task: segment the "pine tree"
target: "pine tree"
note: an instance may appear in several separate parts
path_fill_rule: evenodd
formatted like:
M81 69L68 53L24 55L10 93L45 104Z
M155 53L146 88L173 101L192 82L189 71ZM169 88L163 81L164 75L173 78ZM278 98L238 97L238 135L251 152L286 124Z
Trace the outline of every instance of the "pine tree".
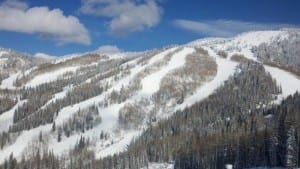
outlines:
M55 132L56 128L56 125L55 120L52 125L52 132Z
M15 169L17 164L17 160L14 158L12 152L9 157L8 168L9 169Z
M39 142L42 142L43 140L42 131L40 131L39 136Z
M61 140L61 135L62 135L61 131L58 131L58 135L57 140L59 143Z
M297 161L298 159L297 154L298 156L297 144L295 136L295 129L292 127L291 127L288 132L287 146L286 163L286 167L289 168L296 168L297 166Z

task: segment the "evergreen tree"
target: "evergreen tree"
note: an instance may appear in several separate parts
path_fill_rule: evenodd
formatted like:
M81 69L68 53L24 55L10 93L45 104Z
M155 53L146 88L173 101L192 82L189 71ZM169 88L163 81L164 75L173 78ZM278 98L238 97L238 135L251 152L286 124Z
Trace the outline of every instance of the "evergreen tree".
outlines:
M297 166L298 155L298 151L297 144L295 136L295 130L292 126L289 130L287 135L288 135L287 143L286 166L288 168L296 168Z

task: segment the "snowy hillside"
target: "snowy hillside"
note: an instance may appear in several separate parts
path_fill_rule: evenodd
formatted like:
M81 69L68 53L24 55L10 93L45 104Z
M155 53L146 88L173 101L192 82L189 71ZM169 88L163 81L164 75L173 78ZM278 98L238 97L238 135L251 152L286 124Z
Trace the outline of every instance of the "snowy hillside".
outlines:
M3 88L14 89L14 87L13 83L14 79L21 75L21 73L23 73L27 71L31 68L40 64L43 63L47 62L48 60L44 58L34 57L30 57L29 55L22 53L9 49L0 48L0 88L5 89Z
M262 31L245 33L229 39L214 38L198 40L184 45L136 53L89 53L74 55L53 60L44 54L39 54L35 57L46 59L43 63L33 61L32 58L20 59L4 50L0 50L0 70L10 70L0 76L1 88L0 98L7 96L10 107L0 112L0 131L9 135L9 140L5 134L0 152L0 163L8 159L11 153L20 161L24 154L30 154L32 147L51 150L56 155L68 154L78 143L82 137L89 140L89 148L95 151L96 158L104 157L125 151L133 139L139 137L151 122L155 125L159 121L173 115L176 110L182 110L206 98L217 90L227 80L236 73L241 71L239 64L250 60L262 64L282 88L282 92L277 99L277 104L282 99L300 90L300 80L298 75L293 71L280 67L281 62L276 62L277 66L265 63L253 50L261 45L268 45L289 39L296 30L280 30L278 31ZM173 168L168 164L151 164L151 168ZM16 64L8 62L14 57Z

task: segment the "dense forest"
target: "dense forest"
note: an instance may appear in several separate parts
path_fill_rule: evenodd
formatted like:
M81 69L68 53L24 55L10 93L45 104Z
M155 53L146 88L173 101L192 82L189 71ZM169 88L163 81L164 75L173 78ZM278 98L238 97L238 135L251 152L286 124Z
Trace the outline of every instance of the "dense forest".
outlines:
M300 51L299 47L300 41L300 36L299 32L295 31L291 31L288 38L279 41L275 41L269 44L267 43L263 43L260 45L252 49L255 56L260 60L266 64L269 64L273 66L276 66L294 73L298 75L300 75L300 57L299 59Z

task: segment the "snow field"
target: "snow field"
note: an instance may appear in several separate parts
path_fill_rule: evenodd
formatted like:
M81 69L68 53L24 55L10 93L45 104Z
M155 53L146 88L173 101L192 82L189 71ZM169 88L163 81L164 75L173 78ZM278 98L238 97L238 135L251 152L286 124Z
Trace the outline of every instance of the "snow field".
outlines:
M77 66L74 66L72 67L68 67L51 72L50 72L35 76L34 78L25 85L25 87L35 87L42 84L52 82L56 80L64 74L68 72L74 72L81 67Z
M21 74L20 72L17 73L12 75L6 79L4 79L1 83L1 84L0 88L3 89L14 89L17 88L13 86L15 85L13 85L15 80L19 77L18 76L22 75Z
M282 70L278 68L265 65L264 68L265 66L266 71L270 73L272 77L276 80L277 84L281 86L282 88L282 94L280 94L276 102L278 102L278 103L283 99L290 95L294 94L296 91L300 92L300 78L286 71Z

